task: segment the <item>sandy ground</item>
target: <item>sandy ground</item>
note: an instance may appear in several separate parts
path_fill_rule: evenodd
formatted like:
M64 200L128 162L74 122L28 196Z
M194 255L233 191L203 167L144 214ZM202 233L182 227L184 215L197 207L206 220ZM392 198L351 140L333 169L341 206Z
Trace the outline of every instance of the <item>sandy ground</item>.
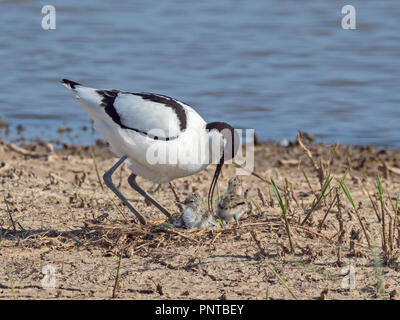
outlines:
M87 147L69 147L51 152L51 148L39 144L23 147L26 152L0 143L0 299L112 299L119 261L120 269L116 297L122 299L267 299L293 299L295 295L299 299L399 299L400 269L398 254L400 241L399 222L394 213L396 199L399 194L400 151L380 150L368 147L339 146L335 151L323 144L314 144L304 139L310 155L296 142L285 148L273 142L260 144L255 150L255 171L266 180L273 178L286 196L289 208L288 219L294 250L292 254L281 210L269 184L252 175L241 177L248 197L253 204L253 212L242 219L240 229L233 224L226 229L192 230L162 228L160 224L165 217L130 188L127 182L128 170L124 167L115 174L114 180L135 207L153 223L143 227L136 223L130 213L109 190L102 191L94 167L94 163ZM215 166L211 166L202 173L173 182L178 198L182 200L188 192L198 191L205 199ZM351 168L346 179L346 184L358 206L362 225L344 194L339 195L340 205L333 204L321 229L319 225L336 196L336 188L347 167ZM331 190L304 225L300 223L321 189L320 177L330 169L334 177L330 186ZM376 176L379 172L382 178L385 204L385 217L386 255L383 250L380 202L377 198ZM165 184L153 195L172 212L179 213L172 190ZM101 176L116 160L105 148L97 146L94 151ZM227 180L235 174L234 166L225 166L219 184L220 192L226 188ZM351 288L343 287L349 277L355 280ZM153 187L148 182L138 179L147 190ZM280 275L292 292L285 287L275 274ZM311 190L301 170L303 168L313 190ZM346 277L346 266L351 266L351 275ZM363 184L369 189L372 202L363 188ZM54 278L55 288L46 287ZM332 162L326 165L331 153ZM365 232L371 245L366 241Z

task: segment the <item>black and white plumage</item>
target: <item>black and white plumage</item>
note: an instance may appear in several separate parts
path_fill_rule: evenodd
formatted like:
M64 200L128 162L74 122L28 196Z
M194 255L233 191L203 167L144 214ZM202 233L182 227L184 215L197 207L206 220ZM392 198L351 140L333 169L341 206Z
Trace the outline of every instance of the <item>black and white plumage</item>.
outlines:
M139 176L156 183L166 183L178 178L188 176L202 171L211 163L216 163L217 167L210 187L209 198L212 197L224 160L232 159L238 150L240 138L231 126L223 122L206 123L202 117L190 106L180 101L164 95L149 93L143 93L127 92L114 89L103 90L85 87L74 81L64 79L60 81L69 89L94 121L94 127L108 142L112 151L122 159L103 176L107 185L130 209L145 224L145 219L130 205L126 199L113 184L111 179L112 173L127 159L129 163L128 168L133 172L128 180L131 186L149 200L166 215L170 216L169 212L137 185L135 178Z

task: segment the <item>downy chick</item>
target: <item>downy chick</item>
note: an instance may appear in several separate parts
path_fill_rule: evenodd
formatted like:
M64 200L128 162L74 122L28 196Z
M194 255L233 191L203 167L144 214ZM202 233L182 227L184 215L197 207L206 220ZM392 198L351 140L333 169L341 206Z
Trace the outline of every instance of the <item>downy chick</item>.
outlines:
M251 204L244 198L243 193L243 188L240 180L237 176L230 179L228 183L228 187L226 193L217 204L217 216L223 221L224 225L228 222L236 221L236 222L239 227L239 219L245 214L251 212Z
M172 224L176 225L174 226L179 226L184 225L186 229L195 228L212 228L217 226L218 224L214 216L209 216L201 211L202 198L196 193L190 193L183 202L179 202L180 204L185 205L185 207L180 218Z

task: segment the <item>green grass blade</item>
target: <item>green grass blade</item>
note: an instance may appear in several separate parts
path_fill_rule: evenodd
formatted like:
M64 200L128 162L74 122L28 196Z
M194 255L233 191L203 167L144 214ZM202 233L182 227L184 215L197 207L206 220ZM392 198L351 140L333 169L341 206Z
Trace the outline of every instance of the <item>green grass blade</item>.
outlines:
M271 182L273 189L273 190L275 194L282 211L284 214L285 216L286 214L286 207L283 202L281 195L278 188L275 183L273 179L271 177Z
M379 174L377 176L377 185L379 194L382 207L382 212L384 207L383 188L381 182L381 180Z
M343 192L348 200L352 206L354 210L357 210L356 206L352 197L351 196L351 195L345 183L341 181L340 182L340 187Z
M273 268L267 263L266 262L267 267L275 276L289 292L295 300L298 300L298 298L290 288L287 284Z
M259 215L260 214L261 214L262 211L259 205L252 199L251 200L251 201L256 208Z
M174 228L175 226L174 225L167 222L164 222L159 225L162 226L166 228Z
M301 168L301 171L304 177L305 178L308 185L313 194L316 196L314 191L308 178L308 177L303 168Z
M381 197L382 195L383 197L383 189L380 178L379 173L377 176L377 183L378 191Z
M348 169L347 168L340 182L344 183L344 182L346 178L348 173Z
M12 292L13 296L14 301L15 300L18 300L15 290L14 285L13 278L9 267L8 269L9 279Z
M304 219L301 223L302 226L307 220L312 213L318 206L324 197L327 190L333 179L333 178L330 173L329 173L323 185L320 193L316 201L314 202L313 203L309 211Z
M287 217L287 210L288 206L287 199L285 199L285 204L284 204L280 193L278 188L275 183L273 179L271 177L271 182L273 189L274 192L277 198L282 211L283 219L284 217L285 226L289 241L291 254L292 253L294 253L294 248L291 236L289 224Z
M351 204L353 208L361 227L367 242L369 247L371 247L371 244L366 230L359 214L358 209L356 206L354 201L344 181L344 179L343 178L340 182L340 188L346 196L348 200Z

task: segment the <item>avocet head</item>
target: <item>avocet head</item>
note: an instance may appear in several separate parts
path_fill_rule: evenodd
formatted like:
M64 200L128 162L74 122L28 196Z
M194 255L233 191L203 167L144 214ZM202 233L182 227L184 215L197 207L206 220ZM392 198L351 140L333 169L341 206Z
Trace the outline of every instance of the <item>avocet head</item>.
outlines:
M224 161L233 159L237 152L239 148L240 144L240 138L239 134L235 131L233 127L228 124L224 122L211 122L206 125L210 139L210 146L211 158L213 162L217 161L217 166L211 183L208 195L208 205L210 212L213 212L212 201L213 196L214 192Z

